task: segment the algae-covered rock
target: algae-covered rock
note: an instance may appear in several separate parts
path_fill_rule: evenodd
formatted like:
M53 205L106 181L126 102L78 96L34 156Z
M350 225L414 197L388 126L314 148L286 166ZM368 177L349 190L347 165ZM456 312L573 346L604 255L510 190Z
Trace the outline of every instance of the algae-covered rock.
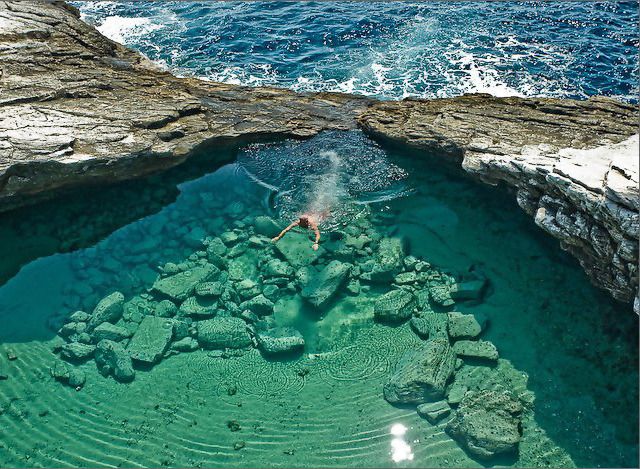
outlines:
M313 264L325 251L321 243L318 251L312 250L312 243L306 233L304 234L291 232L274 244L276 253L290 264L294 269Z
M171 344L171 349L180 352L189 352L197 350L199 347L197 340L191 337L185 337Z
M71 322L87 322L91 317L91 315L83 311L76 311L70 315L68 319Z
M452 285L450 289L450 296L456 301L477 300L481 300L487 285L486 279L482 278L474 279L458 282Z
M156 363L160 360L167 349L173 335L173 320L152 316L146 316L140 324L128 345L127 352L132 359L148 364L152 364Z
M50 369L50 374L54 379L75 388L80 388L86 383L86 375L84 371L78 368L70 367L66 364L64 362L58 361Z
M454 301L451 297L449 285L441 284L435 284L429 286L429 293L432 300L437 304L444 306L450 306L456 303Z
M67 383L72 387L77 389L85 385L86 379L86 373L82 370L77 368L69 369L69 375Z
M444 399L439 401L421 404L417 406L417 412L420 416L424 418L432 424L435 424L451 413L451 408L448 403Z
M183 302L178 310L180 316L201 317L211 317L215 315L218 308L218 300L210 298L205 298L192 296L188 298Z
M251 339L244 321L235 317L219 317L213 319L200 321L196 324L197 334L197 339L201 346L212 349L237 348L243 348L251 345Z
M448 333L451 338L455 340L458 339L470 339L478 337L482 331L482 327L473 314L464 314L457 312L448 312Z
M277 327L262 331L257 332L257 337L258 348L264 353L268 355L273 354L290 353L304 349L304 339L300 332L290 327Z
M480 341L461 340L454 343L453 348L454 352L459 356L464 357L494 361L498 360L499 356L498 350L492 342L480 340Z
M196 296L203 297L219 297L223 293L224 289L222 282L214 281L216 282L205 282L198 284L195 288L195 292Z
M447 423L446 430L451 436L459 441L471 453L480 458L486 459L498 454L515 452L521 439L520 414L522 410L522 404L509 392L499 392L487 390L471 391L466 393L452 419Z
M134 379L135 375L131 358L127 352L121 344L105 339L97 344L95 352L95 362L100 373L104 376L113 375L116 380L122 382L128 382Z
M116 291L102 299L96 306L88 322L88 329L91 330L101 323L106 322L115 323L121 318L123 313L124 297L122 293Z
M294 276L294 270L290 265L285 262L278 259L273 259L268 262L262 267L262 273L265 278L278 277L286 277L288 278Z
M281 229L279 225L271 218L267 216L259 216L255 218L254 225L254 229L256 233L267 237L272 238L276 236L280 233Z
M178 309L174 303L169 300L162 300L155 305L154 312L155 316L160 317L173 317L177 313Z
M455 368L455 355L446 338L439 338L429 339L420 349L406 351L397 364L394 372L384 386L384 396L387 401L393 404L419 404L430 400L441 399L444 395L445 387Z
M411 292L404 290L393 290L384 294L377 298L374 304L374 316L378 321L385 322L396 323L404 321L411 317L416 306L416 300L414 296Z
M131 332L125 328L112 324L108 322L104 322L96 327L91 334L92 338L95 343L99 342L104 339L112 340L118 342L127 338L131 337Z
M94 345L86 344L78 342L72 342L63 345L60 350L60 353L63 358L74 361L83 360L90 358L94 353L96 347Z
M220 238L225 245L229 247L229 246L233 246L235 244L240 241L238 234L232 231L226 231L220 235Z
M259 316L269 315L273 313L274 303L262 294L261 294L249 300L245 301L240 304L240 310L247 310Z
M183 301L193 293L197 285L202 282L208 280L220 270L210 264L206 264L197 266L189 270L164 278L158 279L153 285L153 290L170 298L177 301Z
M154 314L156 303L147 298L140 296L135 296L128 301L124 303L123 310L123 319L132 322L137 323L141 322L144 316Z
M380 283L385 282L391 282L396 274L401 270L403 265L404 251L402 241L397 238L385 238L380 241L379 246L374 259L374 266L370 273L370 277L371 281Z
M319 308L323 307L327 305L348 277L352 265L335 260L332 260L324 269L318 273L310 276L306 285L301 292L302 297L311 304Z

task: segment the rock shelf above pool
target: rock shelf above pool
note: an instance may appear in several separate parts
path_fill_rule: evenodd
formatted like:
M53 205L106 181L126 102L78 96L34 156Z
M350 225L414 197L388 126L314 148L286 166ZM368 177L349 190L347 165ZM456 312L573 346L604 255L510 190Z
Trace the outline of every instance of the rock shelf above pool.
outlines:
M594 98L584 101L538 98L498 98L483 94L427 101L411 100L379 102L368 98L336 93L301 94L282 89L245 87L174 77L136 53L108 39L80 20L78 11L64 2L3 1L0 11L3 28L0 67L0 212L52 196L60 189L133 178L181 164L201 143L263 137L308 137L325 130L346 130L359 128L373 136L420 149L462 168L474 177L492 184L503 183L517 193L518 203L542 229L561 241L562 247L577 257L594 283L624 302L638 301L638 148L636 107L610 99ZM272 227L262 223L260 233L272 232ZM384 278L384 273L371 272L372 278ZM463 288L452 296L466 294Z

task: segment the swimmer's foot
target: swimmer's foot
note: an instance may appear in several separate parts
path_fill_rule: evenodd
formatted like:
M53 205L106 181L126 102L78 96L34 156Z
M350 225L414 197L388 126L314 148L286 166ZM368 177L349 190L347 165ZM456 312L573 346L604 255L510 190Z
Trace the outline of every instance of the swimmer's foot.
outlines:
M314 243L312 247L313 250L316 251L319 249L319 245L318 243Z

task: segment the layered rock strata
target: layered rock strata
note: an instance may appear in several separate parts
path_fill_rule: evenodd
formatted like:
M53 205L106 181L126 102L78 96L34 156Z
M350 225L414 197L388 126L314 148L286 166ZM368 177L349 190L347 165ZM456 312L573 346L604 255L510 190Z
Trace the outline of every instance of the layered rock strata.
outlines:
M621 301L637 300L638 272L638 168L637 111L634 106L599 97L584 101L549 99L496 98L485 94L427 101L410 100L389 102L336 93L301 94L274 88L250 88L175 77L157 67L144 57L108 39L80 20L77 10L62 2L4 1L0 3L0 212L53 195L57 189L135 178L182 163L200 144L217 140L291 137L304 138L328 129L361 129L376 137L408 145L442 157L489 184L503 183L516 191L518 203L546 231L560 240L562 247L576 256L593 281Z

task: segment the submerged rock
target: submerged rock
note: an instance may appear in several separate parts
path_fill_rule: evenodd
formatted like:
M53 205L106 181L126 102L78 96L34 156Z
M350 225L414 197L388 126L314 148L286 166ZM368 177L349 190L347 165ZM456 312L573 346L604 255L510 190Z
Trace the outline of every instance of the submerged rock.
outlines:
M429 421L431 424L435 424L451 413L451 408L448 403L444 400L434 402L421 404L417 406L417 413L422 417Z
M94 345L86 344L78 342L73 342L62 345L60 353L62 357L68 360L76 361L81 360L85 360L93 356L96 347Z
M397 238L383 238L380 242L374 261L374 265L370 275L370 280L379 283L390 282L394 280L395 275L399 273L403 266L404 252L402 241Z
M168 347L173 335L173 321L168 319L152 316L146 316L139 326L132 338L126 350L132 359L148 364L152 364L156 363L162 358Z
M268 355L275 354L289 353L302 350L305 344L304 339L300 332L292 328L286 327L277 327L263 331L259 331L256 336L258 347L262 352Z
M458 312L448 312L448 323L447 327L449 336L453 339L470 339L478 337L482 331L482 327L475 317L476 316L470 314L466 315Z
M396 323L404 321L411 317L417 305L415 296L411 292L404 290L393 290L382 295L375 300L374 307L374 316L378 321L385 322Z
M173 343L170 348L173 350L180 352L189 352L197 350L199 347L198 341L191 337L185 337Z
M195 292L196 296L203 297L218 297L222 294L224 290L224 286L221 282L215 281L217 282L205 282L198 284L195 288Z
M444 395L447 382L454 372L455 366L455 355L446 338L435 338L429 340L420 348L416 350L409 350L403 354L396 366L395 370L384 386L384 396L387 401L393 404L419 404L430 400L441 399Z
M449 285L439 284L429 285L429 290L430 298L437 304L443 306L450 306L456 303L454 301L451 297Z
M200 321L196 324L198 342L205 348L215 349L234 348L245 348L251 344L251 339L247 329L246 323L241 319L234 317L221 317L208 320Z
M453 345L453 349L456 355L463 357L487 360L492 361L497 361L499 357L498 351L494 344L488 341L479 340L481 341L460 340Z
M95 354L95 362L100 373L104 376L112 375L117 381L124 382L129 382L133 380L135 376L135 372L133 368L131 358L127 352L121 344L105 339L97 344Z
M193 293L197 285L202 282L208 280L219 271L216 267L210 264L205 264L183 272L167 277L159 279L154 283L152 289L157 292L166 296L173 300L179 301L183 301Z
M123 313L124 297L122 293L118 292L114 292L102 299L96 306L88 322L88 329L91 330L103 322L115 323L121 318Z
M312 250L312 243L306 233L302 234L291 232L274 244L276 253L288 262L292 267L297 268L313 264L325 251L321 243L318 251Z
M306 285L301 292L301 296L312 305L319 308L326 306L344 283L348 277L352 265L335 260L333 260L321 271L317 274L310 277Z
M272 238L276 236L280 233L281 229L277 223L271 218L267 216L259 216L255 218L254 224L254 228L256 233L267 237Z
M183 302L178 310L179 315L183 316L200 317L210 317L215 315L218 308L218 302L216 299L196 297L194 296L188 298Z
M508 392L498 392L487 390L471 391L466 393L452 419L447 423L446 430L450 435L459 441L469 452L478 457L485 459L503 453L510 453L516 451L521 438L520 414L523 409L521 403Z
M240 310L247 310L259 316L269 315L273 313L274 303L262 294L261 294L249 300L245 301L240 304Z
M472 280L468 280L456 283L451 286L450 295L455 301L476 300L481 300L484 294L486 288L487 282L485 279L476 279Z
M125 328L112 324L108 322L104 322L96 327L91 334L92 338L95 343L99 342L104 339L112 340L118 342L127 338L131 337L131 332Z

